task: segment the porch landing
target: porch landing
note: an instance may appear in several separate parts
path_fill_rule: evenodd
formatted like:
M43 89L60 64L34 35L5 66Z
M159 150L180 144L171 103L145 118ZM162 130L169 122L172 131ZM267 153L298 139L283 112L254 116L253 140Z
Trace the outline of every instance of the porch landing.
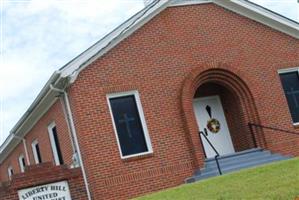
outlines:
M285 156L278 154L272 154L269 150L265 150L260 148L255 148L243 151L225 155L218 157L219 164L222 174L224 174L235 171L238 171L242 169L253 167L273 162L290 159L290 156ZM215 158L209 158L205 160L204 168L197 170L192 177L187 178L185 181L186 183L190 183L194 182L208 178L220 175L218 169L217 164Z

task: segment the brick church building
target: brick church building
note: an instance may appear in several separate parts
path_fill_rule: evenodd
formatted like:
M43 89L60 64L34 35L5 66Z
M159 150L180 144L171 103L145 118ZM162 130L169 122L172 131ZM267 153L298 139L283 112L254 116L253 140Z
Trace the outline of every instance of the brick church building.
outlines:
M0 199L16 199L29 200L35 197L43 198L78 199L127 199L197 180L205 166L205 162L230 155L245 155L246 152L265 151L284 156L299 156L299 23L245 0L154 0L143 9L88 49L53 74L27 111L12 129L10 134L0 148Z

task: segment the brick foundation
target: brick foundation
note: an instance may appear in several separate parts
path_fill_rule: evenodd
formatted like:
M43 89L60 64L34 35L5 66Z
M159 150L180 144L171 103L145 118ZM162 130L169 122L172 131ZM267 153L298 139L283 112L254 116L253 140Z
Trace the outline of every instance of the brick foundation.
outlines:
M68 182L72 200L87 200L86 192L81 172L79 168L75 169L69 169L65 166L53 166L52 163L42 163L44 164L29 166L31 167L26 168L26 173L19 174L13 176L11 181L7 182L2 182L0 186L0 200L15 200L19 199L18 196L18 190L31 187L62 181L66 181Z

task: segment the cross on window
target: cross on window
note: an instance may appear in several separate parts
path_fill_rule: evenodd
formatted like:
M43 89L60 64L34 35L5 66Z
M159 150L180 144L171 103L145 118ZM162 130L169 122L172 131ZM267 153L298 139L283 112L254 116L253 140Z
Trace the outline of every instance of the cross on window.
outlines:
M132 138L132 135L130 127L130 122L134 121L135 120L132 116L130 119L130 116L129 118L127 114L123 114L123 119L121 119L120 118L119 123L125 123L126 129L129 137Z
M148 146L146 138L147 131L146 133L143 126L142 121L144 122L144 117L142 114L142 108L137 106L140 104L140 100L138 94L134 92L130 92L124 96L123 94L117 95L113 94L109 99L110 106L113 117L114 124L119 146L121 151L122 158L136 154L143 153L151 151Z
M287 91L286 94L291 95L292 98L295 104L296 109L297 108L299 104L297 100L296 95L298 95L299 94L299 90L294 90L292 86L290 90L292 91Z

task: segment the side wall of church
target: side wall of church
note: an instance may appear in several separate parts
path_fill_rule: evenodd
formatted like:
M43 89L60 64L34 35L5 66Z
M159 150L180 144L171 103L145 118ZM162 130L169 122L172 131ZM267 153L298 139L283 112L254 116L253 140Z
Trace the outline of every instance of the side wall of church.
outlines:
M28 152L31 166L35 164L35 162L31 145L34 140L38 140L40 150L42 159L42 162L50 162L54 163L54 159L51 146L48 130L48 125L55 121L59 141L64 162L69 166L72 162L72 155L73 155L70 137L68 128L59 98L51 107L39 120L27 134L25 137ZM10 154L0 165L0 182L9 180L7 168L10 166L13 168L14 174L18 174L22 172L21 171L18 159L21 154L24 155L25 159L26 165L28 165L26 158L24 147L22 141L18 145Z

